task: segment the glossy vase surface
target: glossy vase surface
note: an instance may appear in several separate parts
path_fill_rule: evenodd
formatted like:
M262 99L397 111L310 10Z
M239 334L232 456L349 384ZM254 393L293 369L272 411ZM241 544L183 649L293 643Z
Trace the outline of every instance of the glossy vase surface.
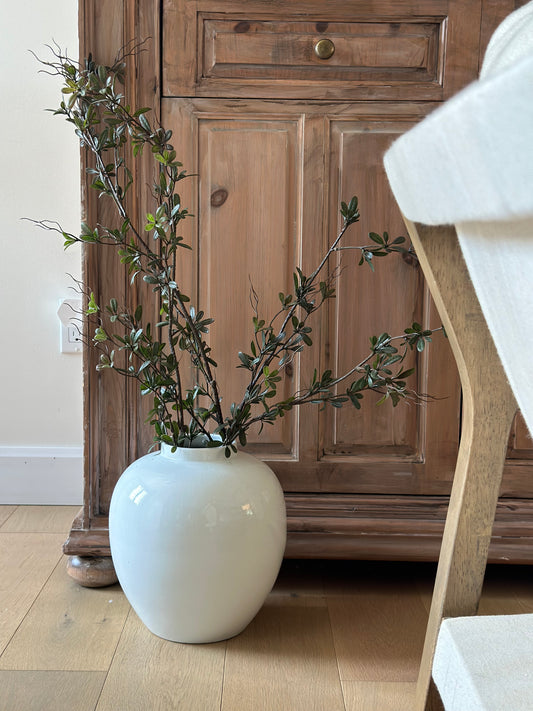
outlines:
M173 453L169 446L163 445L161 451L144 456L132 463L120 477L112 496L109 519L111 553L119 581L128 600L144 624L156 635L177 642L200 643L219 641L234 636L243 630L258 612L275 581L282 561L286 540L286 516L283 492L275 475L265 463L242 451L225 458L224 448L178 448Z

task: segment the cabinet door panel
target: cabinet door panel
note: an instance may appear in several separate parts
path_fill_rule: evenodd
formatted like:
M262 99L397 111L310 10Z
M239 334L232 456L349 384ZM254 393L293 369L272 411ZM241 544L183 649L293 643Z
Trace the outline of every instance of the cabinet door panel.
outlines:
M258 294L261 318L278 310L278 291L292 290L292 273L297 263L309 274L339 229L339 203L358 193L363 219L348 232L352 245L367 243L369 230L399 234L405 231L382 169L382 154L392 139L428 111L420 105L353 104L340 106L284 104L276 102L227 102L199 99L163 100L163 121L175 130L177 147L185 165L202 176L198 182L189 181L184 201L199 218L191 227L200 258L189 266L201 308L217 319L210 335L215 359L220 363L219 378L227 403L237 398L244 385L246 372L238 368L237 350L249 350L252 311L249 300L250 278ZM458 446L459 389L453 359L442 337L434 350L417 358L418 377L412 387L447 399L421 407L404 403L394 410L389 403L376 408L376 397L366 396L362 411L307 408L263 432L260 439L252 438L252 450L272 462L287 491L374 492L383 488L398 493L447 492ZM379 332L400 333L414 321L439 326L419 271L395 254L377 263L376 274L353 263L359 259L351 250L343 253L341 263L347 267L340 277L337 297L313 324L315 347L303 356L283 385L291 390L308 381L314 369L346 370L368 354L368 337Z
M237 351L251 353L250 343L254 334L251 318L255 315L268 323L281 306L277 293L290 291L295 252L299 251L295 229L295 215L298 179L298 121L254 119L241 120L237 117L231 120L213 118L199 121L200 211L199 237L199 305L216 320L209 336L215 359L222 364L224 376L220 386L227 412L229 403L240 402L245 388L250 381L250 371L238 367ZM262 453L290 453L293 449L293 418L289 417L263 429L260 440ZM286 398L294 380L285 371L278 393ZM258 428L250 433L250 443L258 443Z
M375 273L366 265L357 268L361 253L356 248L337 253L336 266L340 274L337 298L331 311L328 346L331 362L337 372L345 372L369 353L369 336L387 332L392 335L402 334L404 329L414 321L423 322L424 298L419 271L408 265L396 254L383 259L375 258ZM338 205L341 199L348 200L354 190L360 199L361 220L349 231L344 246L351 247L373 244L368 233L388 231L392 238L406 233L403 223L391 199L382 165L382 156L391 141L399 132L399 126L392 123L362 120L357 117L352 120L330 120L330 230L338 229ZM389 403L374 407L381 395L374 394L363 397L367 405L360 411L346 407L341 410L326 410L324 416L324 448L326 454L382 453L407 455L420 460L418 408L402 406L392 409ZM420 365L411 354L407 366Z
M406 493L443 493L449 490L457 451L459 434L460 389L452 354L441 333L434 337L430 349L421 354L409 353L406 366L416 366L417 374L410 387L439 399L422 405L403 402L394 409L389 401L377 406L378 395L365 394L362 409L324 410L321 414L321 467L327 474L327 484L331 489L367 492L383 490ZM338 253L340 275L337 299L330 310L327 334L324 343L324 358L329 367L342 373L369 353L369 336L385 332L397 336L415 320L428 328L439 328L440 324L419 269L398 255L376 260L374 273L365 265L358 267L360 250L348 250ZM390 191L383 168L382 156L392 141L411 126L420 116L408 116L408 106L395 116L396 107L383 105L378 108L353 107L351 116L328 114L329 197L329 232L339 229L338 203L356 193L359 199L361 219L348 234L347 246L354 247L372 243L368 233L388 231L390 238L406 234L404 224ZM420 112L419 105L411 111Z
M256 316L268 323L280 309L279 292L289 293L292 287L292 272L301 252L298 206L301 190L300 117L254 115L233 110L230 118L223 104L210 111L202 111L173 101L164 103L170 107L163 120L183 136L183 109L190 119L184 123L192 133L197 155L187 167L201 176L194 184L192 198L198 218L195 240L199 259L191 265L193 273L192 281L198 307L216 321L210 328L209 339L213 357L218 363L217 381L223 400L223 411L228 414L231 402L240 403L251 372L239 366L238 352L251 353L251 341L255 339L252 318ZM273 426L265 426L260 436L258 426L249 433L249 450L264 457L296 457L295 418L287 415ZM290 390L297 387L299 369L295 362L283 372L283 380L278 385L279 399L287 397ZM279 317L273 326L282 324Z

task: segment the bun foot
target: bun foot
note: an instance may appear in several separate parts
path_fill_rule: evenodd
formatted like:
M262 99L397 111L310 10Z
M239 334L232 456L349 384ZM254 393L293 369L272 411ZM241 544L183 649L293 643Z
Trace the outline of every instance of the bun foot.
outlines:
M70 577L74 579L80 585L86 587L103 587L111 585L118 581L111 557L93 557L69 556L67 564L67 571Z

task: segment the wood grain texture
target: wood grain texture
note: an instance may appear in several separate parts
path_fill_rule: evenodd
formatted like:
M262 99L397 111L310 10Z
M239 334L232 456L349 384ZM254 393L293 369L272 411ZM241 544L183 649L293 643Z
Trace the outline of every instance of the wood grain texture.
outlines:
M17 508L2 527L2 531L21 532L66 533L79 507L75 506L49 507L51 506L18 506Z
M268 601L251 624L242 634L227 643L222 711L231 711L242 706L244 698L248 708L257 711L270 711L274 708L287 709L294 711L344 711L344 707L328 613L327 609L320 606L272 604ZM251 680L260 678L261 682L257 684Z
M427 392L444 400L419 407L404 405L394 408L389 403L376 408L379 395L365 394L363 410L326 408L321 415L323 437L321 462L324 469L329 464L338 477L344 469L354 491L362 492L376 486L376 470L380 470L380 482L383 492L409 494L447 493L458 446L459 386L448 344L441 336L435 336L429 354L409 355L406 366L416 366L417 374L408 385L419 392ZM368 335L398 334L415 321L428 327L437 327L420 269L395 256L377 262L374 274L369 268L356 267L360 255L351 250L338 253L337 266L343 270L339 280L336 299L331 303L326 336L327 366L343 372L368 354ZM354 111L337 116L328 113L329 136L326 150L329 160L329 232L333 235L340 226L338 204L350 196L357 186L361 215L360 221L348 234L343 245L351 247L369 244L369 232L388 232L392 238L405 234L405 226L391 195L382 162L382 154L396 138L420 119L420 107L413 107L413 116L395 116L395 107L391 105L375 113L368 111L364 117ZM360 471L366 459L369 473ZM429 435L431 449L427 449Z
M416 684L411 682L354 682L342 681L346 711L375 711L383 709L389 711L412 711L415 696Z
M296 259L311 271L340 228L339 207L357 184L363 218L350 232L347 245L367 244L369 230L405 232L400 215L391 198L380 157L386 146L399 134L425 116L429 107L405 102L401 106L388 103L309 105L300 102L234 101L166 99L162 103L163 122L173 129L178 152L195 165L203 179L195 183L188 196L201 215L195 246L200 252L199 266L191 265L193 285L198 284L200 306L217 317L211 336L222 381L230 392L242 390L242 371L235 371L235 347L246 341L252 314L248 300L250 278L259 291L261 315L266 318L276 310L277 291L289 288ZM292 428L285 425L279 446L266 430L249 450L271 462L286 491L376 493L376 474L379 470L379 490L397 494L448 493L458 444L459 390L448 345L443 338L433 344L435 353L431 360L424 356L418 358L419 382L412 385L446 398L442 408L447 425L442 427L437 407L377 407L371 395L362 411L326 409L322 414L310 407L297 413L297 432L289 439ZM343 269L332 309L313 321L316 348L295 364L290 385L297 388L309 381L317 364L342 372L367 356L369 333L400 332L415 319L428 324L431 317L428 298L418 272L399 258L381 261L375 273L359 268L351 251L336 266ZM218 191L225 190L224 203L213 207L211 198ZM231 273L233 288L228 293L219 274ZM320 187L328 184L327 199ZM306 213L311 206L313 221Z
M376 579L368 578L363 571L360 579L354 576L345 587L342 595L328 594L327 598L338 661L340 678L344 681L383 681L416 682L422 651L427 614L421 599L409 580L403 581L397 578L391 578L389 591L377 594Z
M0 709L7 711L219 711L383 711L412 711L414 682L400 682L393 676L413 665L412 649L421 647L435 570L434 564L315 560L284 562L279 578L263 610L243 636L215 645L181 645L161 640L150 633L130 610L118 642L106 623L98 624L93 596L105 601L109 591L85 590L72 624L79 632L71 637L63 633L59 622L65 611L65 599L58 586L37 588L32 565L11 598L3 597L3 581L0 577L0 612L7 606L4 619L17 619L19 598L30 593L25 609L33 605L23 624L25 634L12 638L17 652L10 661L38 665L44 658L35 651L44 643L43 653L55 662L56 670L0 669ZM533 578L530 566L489 566L479 610L485 614L533 613ZM59 534L1 533L6 550L19 543L16 561L20 571L26 570L20 560L35 562L31 554L38 540L43 541L40 560L46 559L47 547L57 561ZM80 653L72 637L77 636L98 671L66 671L62 668ZM341 681L339 653L353 661L366 651L370 652L357 669L364 677ZM399 623L390 622L391 611L402 619L408 641L397 640ZM105 614L125 620L123 612L106 603L111 610ZM354 629L353 618L366 612L368 617ZM0 567L4 578L9 568L0 554ZM64 654L49 651L65 645ZM72 592L83 590L71 583ZM19 545L27 538L29 548ZM346 598L345 604L338 605L339 598ZM348 629L339 635L339 627ZM337 644L343 634L346 641Z
M224 413L231 402L239 402L249 380L249 372L238 367L237 351L250 352L250 342L253 336L251 293L252 286L257 296L258 317L268 322L279 309L278 292L289 293L293 287L292 274L302 249L296 216L300 210L299 191L301 184L301 115L284 118L247 115L239 119L238 110L233 110L232 117L212 115L197 120L198 170L201 179L198 183L199 223L198 248L199 262L197 279L199 307L216 320L207 338L223 375L218 377ZM258 435L259 428L255 428L247 435L251 445L258 445L261 456L284 455L287 459L296 457L294 415L288 415ZM298 389L297 376L284 373L278 389L280 399L288 398L294 387ZM213 197L222 190L225 197L222 205ZM222 276L231 278L231 288Z
M128 618L118 647L109 671L96 711L117 711L122 708L131 711L172 711L176 710L199 711L219 710L220 706L224 667L225 643L205 645L185 645L162 640L148 631L132 611Z
M287 494L288 534L286 557L295 559L318 558L437 561L439 553L447 508L447 497L421 496L357 495L311 494ZM506 498L499 501L488 560L495 562L533 563L533 499ZM100 527L85 531L72 530L63 550L86 556L110 556L107 520L102 516L95 521ZM304 481L300 474L298 481Z
M386 332L393 334L400 333L415 320L422 322L423 293L419 271L409 266L400 258L378 260L374 273L368 268L357 267L360 252L351 250L337 253L333 266L342 271L338 282L336 299L330 304L330 325L326 338L330 355L326 362L327 367L343 373L368 355L368 337ZM388 146L416 121L395 121L391 105L391 115L368 118L350 116L330 117L328 141L330 198L329 213L329 233L333 234L340 228L339 203L349 199L355 190L359 199L361 218L342 241L345 248L369 245L369 231L381 233L387 229L392 239L405 232L400 215L391 199L381 157ZM323 432L323 458L348 459L362 456L396 460L396 473L383 475L400 481L407 493L419 485L410 463L420 461L424 455L419 438L418 419L427 415L427 409L407 407L375 406L381 396L365 392L362 410L348 407L340 409L326 408L321 415ZM415 366L414 358L410 357L407 366ZM415 364L423 371L425 363L419 362ZM338 462L337 467L345 467L348 462ZM357 475L353 485L358 485Z
M370 495L321 495L312 494L290 494L286 496L287 509L288 541L285 555L290 558L329 557L334 558L435 561L438 559L448 505L447 497ZM533 500L506 498L499 500L489 551L489 561L533 563L533 548L530 527L533 514Z
M66 561L62 559L21 624L0 659L0 670L51 670L80 671L104 671L108 669L130 607L119 586L99 589L81 587L68 577L65 566Z
M130 0L124 3L124 35L127 40L143 41L143 50L131 58L126 74L126 91L130 105L138 107L152 107L153 111L151 121L157 122L159 118L160 90L159 72L160 56L160 21L159 2L147 3L140 0ZM128 450L128 460L130 461L146 454L153 443L153 433L146 423L152 404L151 398L139 397L137 381L129 380L123 385L127 386L130 415L134 426L129 429ZM140 188L129 195L129 207L131 214L138 218L140 225L144 226L146 213L153 211L153 194L152 187L159 179L158 169L149 151L145 151L133 161L130 151L130 163L132 167L135 184ZM133 287L128 285L129 307L133 312L139 303L143 305L143 311L147 320L156 323L160 320L160 304L153 297L152 286L137 278Z
M84 495L85 521L107 512L109 501L114 484L129 462L127 449L128 429L123 426L124 414L128 409L128 390L119 377L109 377L95 370L100 356L96 349L86 348L84 352L84 472L85 486ZM80 27L80 52L82 59L91 53L95 62L111 64L128 39L125 30L125 0L108 0L104 3L82 0L79 7ZM83 250L83 281L87 289L94 293L96 302L103 306L114 296L121 305L126 302L126 276L118 254L113 250L105 250L105 257L100 261L99 252L85 244ZM118 221L110 201L97 199L95 190L91 188L92 175L86 173L86 169L91 167L92 159L87 150L82 150L82 218L90 225L102 224L113 227ZM87 318L84 325L87 341L92 338L96 324L95 320Z
M106 516L114 484L127 465L147 449L147 430L144 426L146 403L141 402L131 383L123 383L120 378L102 378L95 370L98 354L92 349L84 349L84 502L82 518L73 523L72 553L83 554L86 536L90 539L93 526ZM82 58L91 53L96 62L110 63L121 48L135 41L148 40L135 59L128 58L128 92L139 107L153 106L158 117L159 97L159 3L145 3L121 0L80 0L79 7L80 54ZM127 278L119 259L107 253L101 265L95 250L85 249L83 253L83 281L94 291L97 301L105 303L110 297L116 297L120 303L126 303L125 285ZM90 188L90 179L82 177L82 206L84 219L92 224L105 223L109 213L97 199L95 191ZM146 155L133 169L141 187L131 202L132 213L142 211L144 195L151 190L151 175L145 174L147 159ZM82 151L82 173L89 165L88 155ZM129 413L133 425L124 427L125 412ZM85 324L87 338L91 335L91 324ZM106 533L106 546L108 550L108 537Z
M384 99L440 100L474 78L477 68L481 0L443 2L436 0L401 2L328 2L326 7L320 0L306 0L305 5L238 1L225 3L223 14L219 4L212 0L186 1L165 2L163 14L163 94L167 96L213 96L243 98L254 96L286 99L289 94L294 98L339 100ZM317 59L312 48L321 37L329 38L337 46L334 55L327 61ZM465 12L472 22L464 22Z
M317 23L303 20L263 20L237 21L234 16L215 14L200 20L199 27L203 42L202 64L198 71L202 78L260 79L325 80L332 82L349 82L374 83L378 80L428 82L438 82L440 75L438 60L442 53L438 51L442 20L436 17L434 23L390 22L378 19L373 23L327 22L327 29L317 30ZM334 47L333 54L326 59L318 57L314 50L316 43L326 36Z
M25 616L55 567L61 558L61 547L63 535L59 534L13 533L1 531L0 539L0 653L3 651Z
M77 711L94 711L98 698L106 676L104 672L27 671L0 671L0 708L10 711Z
M286 561L283 565L275 585L268 598L268 602L270 606L276 605L284 607L289 606L327 607L324 576L328 574L326 566L325 570L322 561L305 562L297 561Z
M444 534L417 689L416 709L427 709L432 702L428 697L432 663L440 623L443 617L452 617L476 613L481 595L489 546L501 481L510 428L517 406L483 316L466 268L454 228L432 228L405 221L448 335L460 374L463 391L462 437Z

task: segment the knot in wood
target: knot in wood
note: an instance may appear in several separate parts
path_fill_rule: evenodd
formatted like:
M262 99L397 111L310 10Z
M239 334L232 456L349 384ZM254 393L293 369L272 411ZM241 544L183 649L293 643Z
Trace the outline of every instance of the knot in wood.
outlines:
M234 31L237 33L245 33L249 31L250 29L250 23L247 21L241 21L237 23L236 23L234 27Z
M216 190L211 194L210 202L212 207L219 207L224 204L228 197L228 192L225 188L220 188Z

